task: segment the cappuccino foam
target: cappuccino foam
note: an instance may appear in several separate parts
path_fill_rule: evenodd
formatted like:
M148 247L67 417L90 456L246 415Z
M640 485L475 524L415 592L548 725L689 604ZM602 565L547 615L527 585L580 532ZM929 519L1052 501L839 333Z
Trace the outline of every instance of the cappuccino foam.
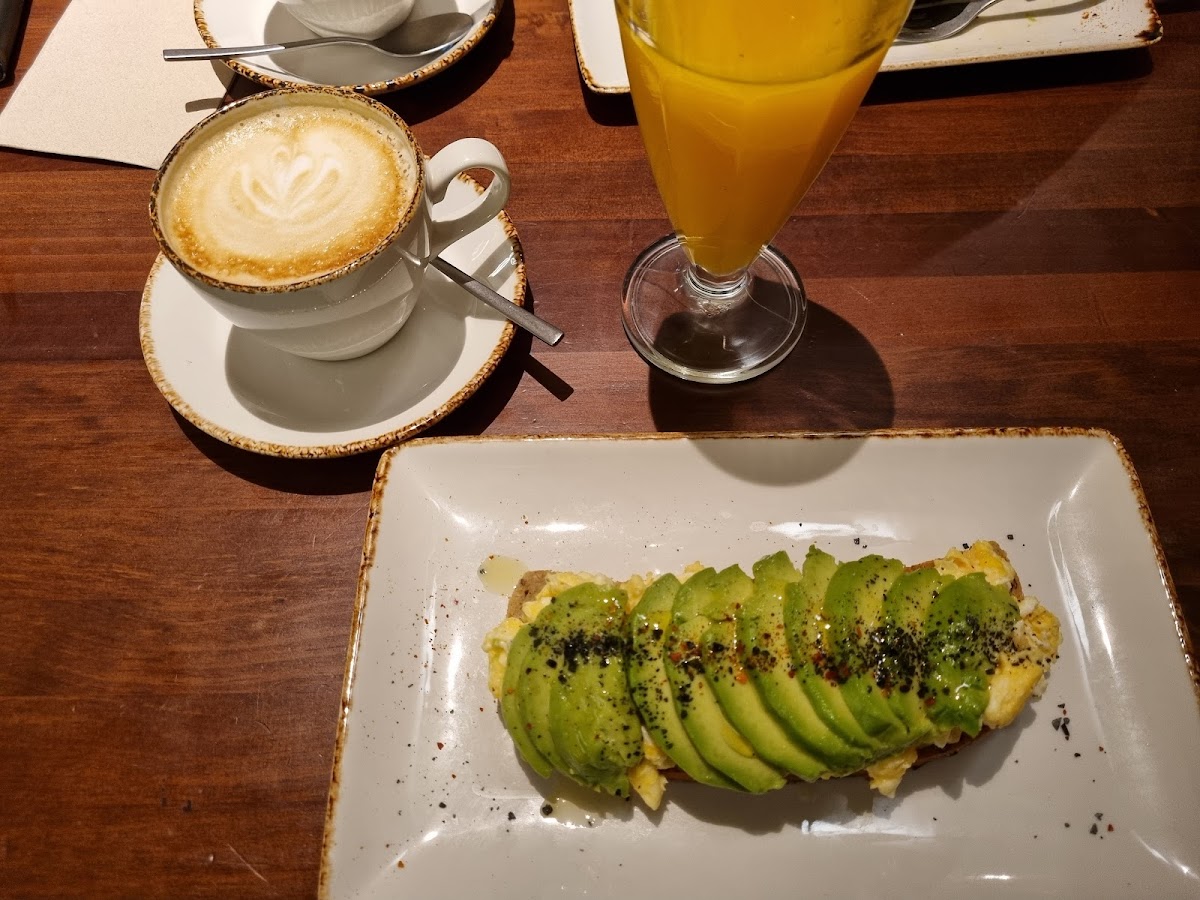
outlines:
M223 281L246 286L276 286L307 280L339 269L372 250L398 227L416 191L417 174L408 142L383 124L354 111L327 105L280 105L205 135L178 156L160 197L160 225L170 246L195 270Z

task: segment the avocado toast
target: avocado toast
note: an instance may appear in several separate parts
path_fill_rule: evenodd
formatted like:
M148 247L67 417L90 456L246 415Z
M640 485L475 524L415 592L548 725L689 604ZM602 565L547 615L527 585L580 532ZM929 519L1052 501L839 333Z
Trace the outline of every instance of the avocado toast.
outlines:
M635 577L625 582L584 574L538 571L526 573L509 602L508 616L483 641L489 660L489 685L519 754L541 776L556 771L588 787L620 797L640 796L651 809L660 805L667 779L688 779L716 787L761 794L793 780L813 781L864 772L878 791L892 797L905 771L929 758L951 752L985 730L1008 726L1030 699L1039 695L1060 643L1059 621L1033 598L1026 597L1007 557L997 544L985 540L913 567L874 554L843 563L813 546L798 566L783 551L763 558L750 571L693 567L683 576Z

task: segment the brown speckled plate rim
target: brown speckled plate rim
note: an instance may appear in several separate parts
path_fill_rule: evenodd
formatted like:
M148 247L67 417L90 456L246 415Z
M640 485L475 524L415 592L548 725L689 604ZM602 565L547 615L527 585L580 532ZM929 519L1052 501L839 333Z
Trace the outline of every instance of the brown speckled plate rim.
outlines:
M1147 15L1145 28L1128 40L1119 43L1113 42L1097 44L1093 46L1065 49L1036 50L1016 49L1010 52L995 53L952 60L924 59L901 63L884 63L880 69L880 73L894 72L1036 58L1147 47L1159 42L1163 35L1162 23L1152 0L1142 0L1144 11ZM617 95L630 93L628 84L601 84L594 78L585 61L579 34L578 16L574 13L576 4L587 0L568 0L572 30L578 66L586 87L592 92L598 94Z
M472 29L464 40L428 64L408 73L388 80L346 85L331 85L312 82L299 76L283 77L263 72L236 59L222 60L224 64L241 76L272 88L283 88L301 85L316 85L373 96L405 88L425 80L443 71L456 63L477 46L494 25L506 0L492 0L492 8ZM200 35L206 46L213 48L220 47L208 26L203 9L206 0L193 0L193 16Z
M601 84L592 74L586 63L582 49L579 27L579 18L575 10L577 2L592 2L592 0L568 0L571 26L577 64L581 75L586 87L593 93L614 95L629 94L629 86Z
M886 439L965 439L978 438L1039 439L1090 438L1105 442L1113 449L1127 476L1146 532L1150 539L1171 610L1176 633L1200 713L1200 668L1186 627L1175 586L1167 567L1165 555L1138 475L1130 457L1120 440L1108 429L1076 426L885 429L856 432L751 432L569 433L550 435L486 435L419 438L386 450L379 459L372 487L351 621L324 826L318 891L321 898L328 898L329 857L333 839L333 818L340 792L341 764L353 698L354 681L372 569L374 564L384 497L393 461L403 451L448 444L529 444L603 442L780 440L799 441Z
M143 358L153 381L170 405L184 418L202 431L232 446L264 455L295 459L323 459L349 456L376 450L401 442L428 428L462 405L492 374L509 347L515 334L515 325L506 322L488 358L455 394L432 411L398 427L368 438L350 442L319 445L292 445L259 440L238 434L203 417L179 394L166 376L158 360L150 330L151 291L160 269L167 261L160 253L151 268L143 292L139 313L139 335ZM515 305L524 306L527 287L523 250L516 229L504 211L495 216L502 226L513 253L515 283L512 301ZM478 192L483 187L468 175L458 175L459 179L471 184Z

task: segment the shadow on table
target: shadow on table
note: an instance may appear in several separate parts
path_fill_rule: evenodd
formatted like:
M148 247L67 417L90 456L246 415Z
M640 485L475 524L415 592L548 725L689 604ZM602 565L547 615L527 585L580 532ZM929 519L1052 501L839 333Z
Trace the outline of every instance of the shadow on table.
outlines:
M1111 83L1146 77L1154 67L1149 49L1140 47L1125 50L1088 53L884 72L876 77L861 105L866 106L1044 89L1067 86ZM590 90L580 75L580 89L588 114L598 124L606 126L636 126L636 118L630 94L598 94ZM1200 0L1181 0L1174 7L1163 4L1163 10L1200 8ZM1084 9L1094 5L1094 0L1082 0L1074 6Z
M1151 73L1153 64L1150 52L1143 47L1134 49L979 63L969 65L883 72L877 76L863 101L863 106L1048 89L1058 87L1107 83L1138 79Z
M586 110L592 119L598 124L604 126L636 126L637 122L632 100L629 94L598 94L589 89L580 75L579 83Z
M1119 121L1140 98L1137 90L1093 89L1078 104L1044 97L1056 88L1137 81L1153 69L1149 52L1137 49L886 73L876 79L845 141L775 242L806 273L824 278L890 274L925 277L972 275L1022 276L1056 271L1065 255L1064 240L1081 246L1082 237L1063 234L1060 209L1083 203L1105 204L1097 198L1102 188L1075 184L1082 177L1083 151L1111 139L1109 121ZM836 238L813 234L811 215L844 210L849 202L858 214L835 220ZM1130 228L1121 234L1131 258L1154 249L1157 234ZM905 104L920 104L922 109L904 110Z
M810 299L807 324L798 346L780 366L750 381L733 385L703 385L682 381L650 367L648 399L652 416L658 431L694 434L717 432L770 432L786 421L789 431L856 432L891 427L895 418L895 398L887 369L870 341L850 323ZM779 467L759 465L763 460L730 450L728 444L696 445L715 465L749 481L811 481L843 465L861 446L856 442L832 442L823 453L808 458L803 469L791 469L786 476Z
M229 445L206 433L174 411L175 419L181 430L197 449L218 466L239 478L270 489L305 495L329 495L357 493L370 490L380 455L378 451L340 458L310 460L279 458L258 454Z
M492 27L475 48L450 67L435 76L401 91L397 91L377 99L394 110L410 125L435 117L460 104L478 91L512 52L515 27L514 3L510 1L503 4Z

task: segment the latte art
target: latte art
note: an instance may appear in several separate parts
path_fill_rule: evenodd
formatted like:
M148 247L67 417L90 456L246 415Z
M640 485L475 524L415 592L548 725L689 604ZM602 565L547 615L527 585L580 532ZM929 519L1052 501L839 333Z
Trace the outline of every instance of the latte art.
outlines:
M344 174L343 161L334 154L314 156L290 147L276 148L269 166L257 166L243 161L237 168L238 184L231 187L241 190L241 196L234 196L235 203L246 208L249 213L271 222L301 222L307 214L320 215L322 208L328 209L330 201L334 201Z
M399 227L416 191L416 171L409 146L382 124L336 106L280 107L237 122L199 142L174 164L177 172L160 200L161 222L166 238L183 260L200 272L230 283L252 286L281 285L310 279L339 269L375 248Z

